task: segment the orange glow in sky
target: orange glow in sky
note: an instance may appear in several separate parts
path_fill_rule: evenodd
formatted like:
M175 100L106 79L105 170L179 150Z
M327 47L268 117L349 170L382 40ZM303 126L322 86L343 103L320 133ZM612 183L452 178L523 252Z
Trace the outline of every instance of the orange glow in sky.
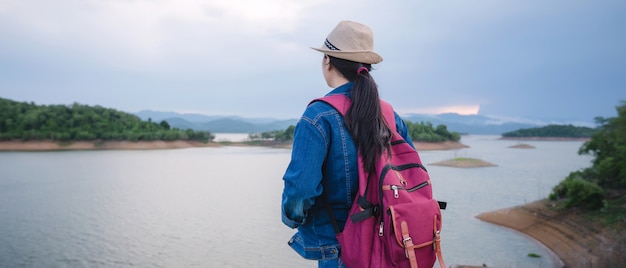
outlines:
M399 109L399 113L404 114L412 113L419 114L433 114L452 113L456 113L462 115L477 115L480 109L480 105L454 105L452 106L428 107L424 107L409 109Z

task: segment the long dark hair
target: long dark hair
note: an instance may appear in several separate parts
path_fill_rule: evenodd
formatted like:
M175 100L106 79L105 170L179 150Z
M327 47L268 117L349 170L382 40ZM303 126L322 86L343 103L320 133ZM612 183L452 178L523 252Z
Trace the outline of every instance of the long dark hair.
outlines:
M389 153L390 145L392 134L390 129L386 122L382 113L377 85L370 73L372 68L370 64L365 64L328 56L332 65L348 80L354 83L351 90L352 100L352 104L348 110L345 120L346 125L354 140L363 160L365 170L372 174L375 170L375 166L376 162L383 153ZM364 70L357 73L360 67L365 67L367 71Z

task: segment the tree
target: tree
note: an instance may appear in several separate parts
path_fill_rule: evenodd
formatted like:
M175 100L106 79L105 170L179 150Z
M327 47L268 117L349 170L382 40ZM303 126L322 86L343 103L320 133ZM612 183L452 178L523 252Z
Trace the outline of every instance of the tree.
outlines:
M195 140L205 142L211 141L215 137L207 132L197 132L190 129L183 131L171 128L167 122L163 121L158 124L149 119L147 122L134 115L98 106L91 107L77 103L70 105L47 105L38 106L33 103L17 102L6 99L0 98L0 140L12 140L16 139L29 140L55 140L62 141L85 140L130 140L134 141L145 140L173 140L177 139L188 140Z
M591 168L599 185L606 188L621 189L626 189L626 101L622 101L620 106L617 107L618 117L608 118L597 117L596 122L600 125L597 132L592 135L591 139L580 148L579 154L589 154L595 156L592 167Z
M293 140L295 131L295 127L294 125L290 125L285 131L285 136L286 140Z
M167 130L171 129L170 128L170 126L168 122L164 120L162 120L159 125L164 129Z
M406 120L406 123L410 138L414 141L423 142L433 142L456 141L460 141L460 134L457 132L449 132L446 125L438 125L435 129L431 122L426 122L414 123Z
M587 138L591 136L597 130L592 128L586 127L578 127L571 125L556 125L552 124L546 126L534 128L529 128L521 129L509 132L506 132L501 135L504 137L557 137L580 138Z
M613 118L605 118L599 117L595 119L599 125L598 130L591 136L590 140L584 143L579 150L579 154L589 154L594 156L592 166L576 172L571 172L566 179L554 187L549 198L553 200L564 198L568 199L565 203L566 207L573 206L591 209L606 209L611 206L623 211L623 201L619 201L626 191L626 102L622 101L621 105L617 107L618 116ZM617 199L618 205L610 205Z

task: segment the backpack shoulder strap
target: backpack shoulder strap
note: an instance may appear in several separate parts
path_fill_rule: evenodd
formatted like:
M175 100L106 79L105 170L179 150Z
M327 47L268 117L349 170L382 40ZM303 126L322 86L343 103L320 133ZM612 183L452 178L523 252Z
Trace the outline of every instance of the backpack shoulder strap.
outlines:
M321 101L326 103L330 105L334 108L340 113L344 116L345 116L351 104L351 100L346 95L342 94L332 94L334 95L330 95L312 100L310 104L317 101Z
M383 100L381 100L381 110L384 117L386 121L388 126L392 131L392 133L397 133L397 130L395 118L395 114L391 104L390 104Z
M345 117L346 114L351 104L351 100L346 95L342 94L333 94L320 98L314 99L311 103L318 101L325 102L333 107ZM392 129L394 133L397 132L396 124L395 119L395 114L393 108L390 104L385 101L381 100L380 102L381 106L381 110L384 117L387 123L388 127Z

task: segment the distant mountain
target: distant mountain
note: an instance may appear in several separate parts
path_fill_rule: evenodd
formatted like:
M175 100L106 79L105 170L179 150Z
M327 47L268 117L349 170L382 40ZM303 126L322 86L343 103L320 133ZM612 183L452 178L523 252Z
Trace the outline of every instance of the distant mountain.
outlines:
M282 120L269 118L246 118L235 116L210 116L199 114L183 114L172 112L162 112L156 111L144 110L134 114L144 120L150 119L154 122L159 122L163 120L167 121L171 127L182 129L188 129L209 131L213 133L257 133L278 130L282 130L297 123L297 119Z
M432 115L420 114L410 114L403 116L403 119L414 122L431 122L434 126L441 125L446 125L448 130L458 132L462 134L480 134L499 135L499 134L524 128L529 128L543 125L540 123L526 123L503 120L481 115L462 115L454 113L445 113L443 114Z
M174 112L165 112L146 110L141 111L133 114L139 116L143 120L148 120L150 117L153 121L157 122L168 119L175 118L179 118L189 122L205 122L223 118L223 116L210 116L199 114L182 114ZM172 123L168 121L170 124Z
M145 110L134 114L145 120L151 119L154 122L167 121L171 127L182 129L204 130L214 133L258 133L268 131L283 130L292 125L296 125L297 119L282 120L270 118L247 118L235 116L211 116L199 114L184 114L172 112L162 112ZM520 120L510 120L481 115L462 115L454 113L436 114L408 114L401 117L406 120L417 123L422 122L431 122L432 126L442 125L446 125L448 130L458 132L462 134L480 134L499 135L503 133L526 128L540 127L550 124L560 124L557 122L544 123L540 121ZM563 122L561 124L574 124L570 122Z
M197 124L200 129L218 133L252 133L256 132L271 131L269 130L261 130L253 124L242 120L229 118L220 118L222 119L213 120L208 122Z

